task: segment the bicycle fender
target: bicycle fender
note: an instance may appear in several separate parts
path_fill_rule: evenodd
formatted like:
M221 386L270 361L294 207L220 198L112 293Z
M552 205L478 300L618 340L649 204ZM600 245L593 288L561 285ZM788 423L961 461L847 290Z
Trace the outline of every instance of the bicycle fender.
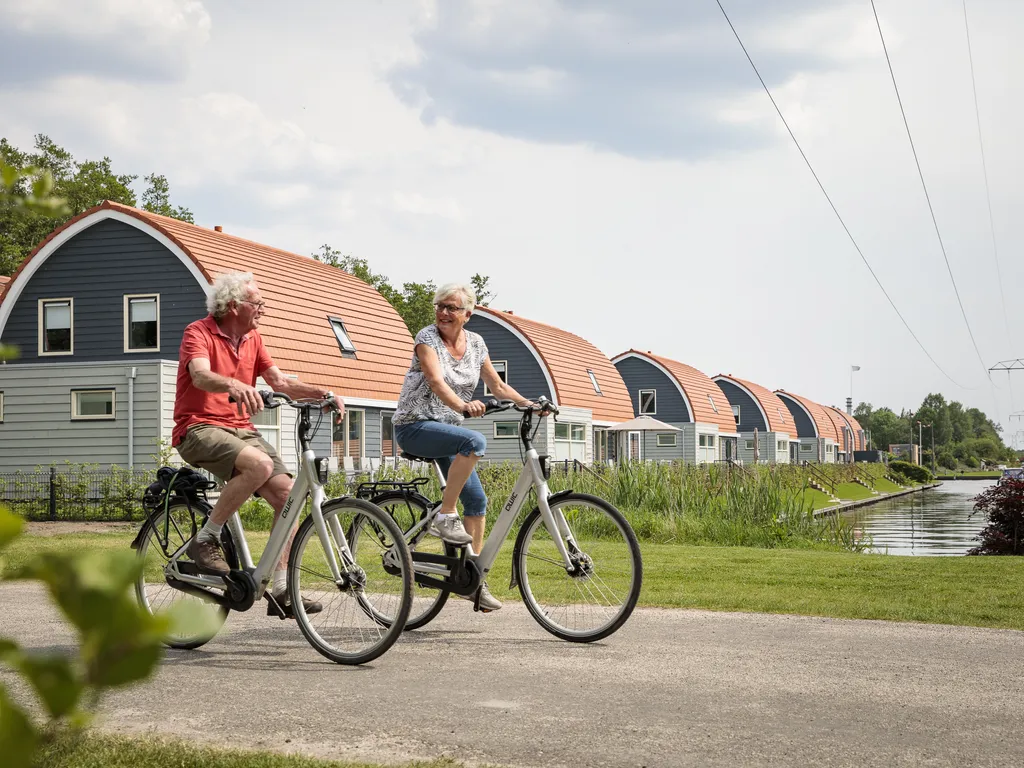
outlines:
M512 575L509 586L509 589L517 588L519 584L519 556L524 545L524 532L528 527L527 522L535 515L540 515L539 505L535 507L524 520L521 526L514 545L512 565ZM551 494L548 498L548 503L556 502L574 493L574 489L567 489Z

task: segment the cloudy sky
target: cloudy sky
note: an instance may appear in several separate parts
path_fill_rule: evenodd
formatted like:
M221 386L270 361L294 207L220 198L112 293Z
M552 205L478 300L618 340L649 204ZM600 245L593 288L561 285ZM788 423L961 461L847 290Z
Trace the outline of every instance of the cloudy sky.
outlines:
M1024 375L987 377L971 343L926 205L868 0L722 0L817 173L881 281L945 376L930 363L886 301L817 187L713 0L344 0L32 0L0 0L0 134L25 149L43 132L81 159L109 155L117 172L167 174L174 202L192 208L198 222L306 255L324 243L367 260L394 282L465 280L476 271L491 276L496 306L573 331L611 355L634 347L841 406L850 389L850 366L857 363L853 397L893 408L914 407L931 390L982 408L1003 424L1008 441L1024 424L1008 415L1024 408ZM1005 310L990 231L961 0L875 0L953 274L985 365L1024 355L1022 234L1012 213L1021 209L1024 150L1016 132L1024 112L1023 4L1016 0L967 0Z

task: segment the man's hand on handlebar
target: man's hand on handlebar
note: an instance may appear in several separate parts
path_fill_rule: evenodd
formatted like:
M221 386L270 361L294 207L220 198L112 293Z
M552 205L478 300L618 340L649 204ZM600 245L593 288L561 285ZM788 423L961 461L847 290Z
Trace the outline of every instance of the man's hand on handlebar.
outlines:
M260 394L255 387L249 386L235 379L231 379L228 388L229 401L233 401L237 404L239 416L252 415L258 413L264 409L264 401Z

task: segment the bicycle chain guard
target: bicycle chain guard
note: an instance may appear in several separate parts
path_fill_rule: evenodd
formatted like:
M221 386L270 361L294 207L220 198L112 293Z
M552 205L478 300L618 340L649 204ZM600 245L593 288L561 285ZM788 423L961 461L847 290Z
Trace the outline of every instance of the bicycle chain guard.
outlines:
M466 558L466 547L462 547L458 557L453 557L413 551L411 555L414 562L418 562L446 566L449 571L449 577L441 579L435 576L414 572L414 577L417 584L466 596L472 595L479 587L483 577L475 561Z

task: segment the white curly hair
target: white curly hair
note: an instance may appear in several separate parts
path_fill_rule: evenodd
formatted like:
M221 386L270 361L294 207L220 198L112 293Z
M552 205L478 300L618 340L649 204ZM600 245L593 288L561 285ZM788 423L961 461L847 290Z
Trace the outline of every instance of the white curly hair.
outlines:
M222 317L228 310L228 305L232 302L239 302L247 300L251 285L256 281L252 272L231 271L219 275L212 284L206 303L208 312L216 318Z
M459 297L463 308L470 312L474 310L476 302L476 297L475 290L470 286L466 284L452 282L442 285L436 292L434 296L434 303L437 304L450 297Z

